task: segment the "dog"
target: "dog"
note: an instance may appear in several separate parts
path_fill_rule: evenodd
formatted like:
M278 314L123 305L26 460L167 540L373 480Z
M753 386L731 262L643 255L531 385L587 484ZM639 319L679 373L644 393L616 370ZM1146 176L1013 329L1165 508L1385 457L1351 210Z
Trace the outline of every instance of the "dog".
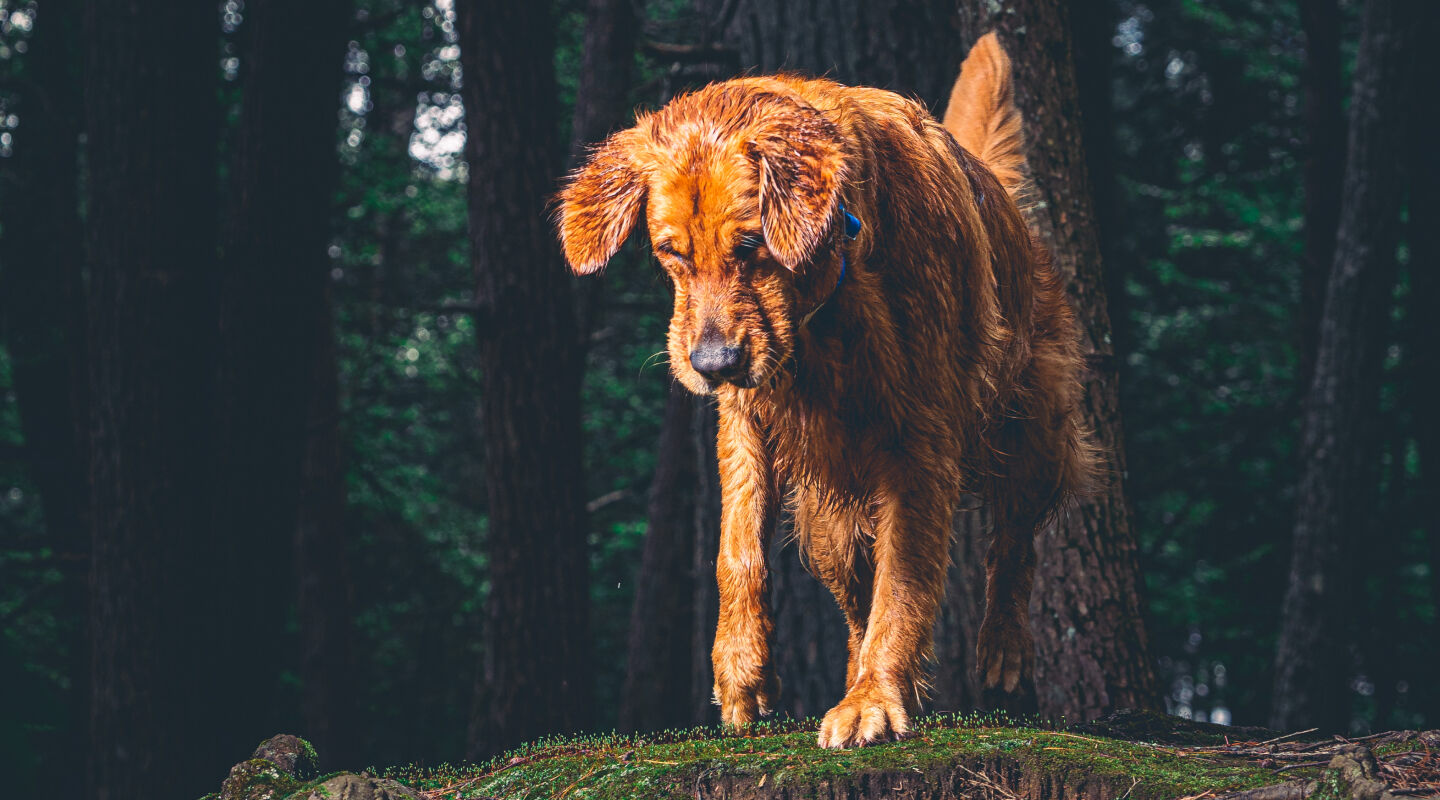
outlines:
M558 195L558 230L567 262L581 276L603 269L644 212L654 254L673 283L674 305L667 344L673 376L691 391L717 397L723 512L717 568L719 614L713 652L715 698L725 723L740 727L769 712L779 692L768 655L773 629L768 607L767 546L781 502L789 501L802 554L839 602L849 629L846 695L822 719L818 744L833 749L905 736L924 698L934 619L944 591L952 517L963 494L979 495L993 511L995 537L987 553L986 612L976 646L983 686L1011 693L1033 673L1034 653L1028 618L1036 529L1090 478L1095 456L1078 412L1080 356L1077 330L1059 278L1028 229L1014 197L1024 190L1023 139L1008 57L991 33L979 41L962 65L943 126L919 103L887 91L794 76L748 77L716 83L675 99L602 143Z

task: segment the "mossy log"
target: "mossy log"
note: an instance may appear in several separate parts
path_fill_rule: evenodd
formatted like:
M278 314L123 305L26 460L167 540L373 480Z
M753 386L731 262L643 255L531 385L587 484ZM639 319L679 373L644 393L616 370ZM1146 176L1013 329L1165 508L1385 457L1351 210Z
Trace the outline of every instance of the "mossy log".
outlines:
M1440 732L1383 734L1357 741L1281 736L1263 730L1200 725L1156 714L1131 712L1063 731L996 720L945 716L924 718L906 740L843 752L818 749L812 724L787 722L761 724L739 734L700 729L634 737L600 736L541 741L479 766L433 769L395 768L382 775L291 775L266 758L271 741L233 770L218 800L307 800L326 796L371 800L625 800L632 798L688 798L706 800L941 800L981 799L1088 800L1207 798L1242 800L1284 800L1315 797L1381 800L1440 795Z

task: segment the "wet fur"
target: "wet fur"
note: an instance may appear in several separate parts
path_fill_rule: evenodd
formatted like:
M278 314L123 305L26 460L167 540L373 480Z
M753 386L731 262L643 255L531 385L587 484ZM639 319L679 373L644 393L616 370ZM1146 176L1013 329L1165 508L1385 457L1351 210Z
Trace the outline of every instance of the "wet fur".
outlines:
M961 71L944 127L918 103L889 92L791 76L746 78L718 83L681 97L607 141L572 178L560 197L560 233L568 261L582 275L604 267L644 211L653 247L676 288L668 345L673 373L688 389L717 396L723 511L717 570L721 609L713 654L716 698L727 724L746 724L771 707L777 695L771 664L766 549L779 503L788 498L807 563L835 595L851 629L846 695L821 724L820 743L837 748L903 735L923 697L933 622L944 588L952 516L961 493L977 493L993 510L996 536L987 556L987 610L977 648L984 685L1013 691L1034 665L1028 613L1036 527L1087 480L1094 458L1077 414L1079 355L1076 329L1058 277L1027 229L1012 195L1022 191L1023 149L1007 58L992 35L980 40ZM707 333L745 350L744 368L718 382L691 369L688 354ZM840 203L863 222L857 239L845 238ZM842 248L849 268L840 283Z

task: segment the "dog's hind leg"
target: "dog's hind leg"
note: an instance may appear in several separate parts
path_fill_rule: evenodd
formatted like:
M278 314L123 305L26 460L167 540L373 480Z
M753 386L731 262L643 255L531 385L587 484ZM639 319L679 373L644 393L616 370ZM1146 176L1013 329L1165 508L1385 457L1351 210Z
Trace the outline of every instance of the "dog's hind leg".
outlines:
M986 556L986 608L977 643L977 666L987 707L1000 708L1017 713L1032 713L1036 709L1033 679L1035 654L1029 615L1029 606L1035 562L1034 535L1039 516L1034 508L1027 508L1023 500L1005 498L992 504L994 524L993 538Z
M770 609L767 553L778 504L773 464L754 421L739 410L727 407L722 397L717 448L721 478L722 500L721 540L716 562L719 593L718 623L712 652L715 700L720 707L722 722L736 726L751 723L774 708L779 690L770 657L773 623Z
M872 601L846 697L825 715L818 740L821 746L835 748L850 747L903 736L908 731L910 714L919 708L926 662L931 652L934 620L943 590L948 558L949 527L953 505L948 498L948 482L912 475L905 486L881 493L873 552L874 574Z

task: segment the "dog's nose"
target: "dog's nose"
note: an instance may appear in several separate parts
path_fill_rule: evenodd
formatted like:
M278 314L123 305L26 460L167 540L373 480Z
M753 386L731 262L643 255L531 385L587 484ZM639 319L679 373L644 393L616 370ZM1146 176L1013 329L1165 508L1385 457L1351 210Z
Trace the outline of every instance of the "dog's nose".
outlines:
M690 363L696 371L710 379L722 379L738 371L743 359L742 347L725 345L718 337L713 339L703 338L690 353Z

